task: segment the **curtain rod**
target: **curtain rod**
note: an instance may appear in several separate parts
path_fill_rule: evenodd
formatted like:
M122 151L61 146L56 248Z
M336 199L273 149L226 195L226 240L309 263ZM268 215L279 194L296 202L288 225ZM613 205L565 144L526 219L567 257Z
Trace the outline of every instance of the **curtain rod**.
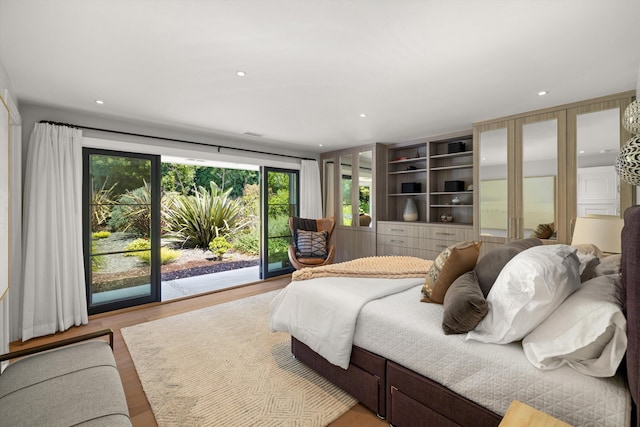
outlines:
M226 149L266 155L292 158L302 160L316 160L316 159L283 154L272 153L263 151L226 146L217 144L210 144L199 142L165 137L142 134L99 128L85 126L45 120L41 120L39 123L70 127L79 129L106 132L136 137L140 137L184 143L197 145L216 148L219 154L221 149Z

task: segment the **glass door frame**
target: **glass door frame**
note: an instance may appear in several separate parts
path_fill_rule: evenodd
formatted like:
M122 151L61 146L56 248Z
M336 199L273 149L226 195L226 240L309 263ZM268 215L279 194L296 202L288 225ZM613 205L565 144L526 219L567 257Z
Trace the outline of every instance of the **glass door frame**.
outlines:
M269 240L275 238L281 239L288 238L290 245L292 242L292 234L287 224L287 235L277 236L269 236L269 227L268 178L268 173L283 173L295 176L294 182L289 181L289 217L294 216L299 216L300 212L300 170L295 170L264 166L260 168L260 209L261 213L260 224L261 229L260 238L260 262L259 277L261 280L286 274L292 273L296 269L289 263L277 269L271 270L269 264ZM291 200L292 192L295 199ZM296 187L292 189L292 184Z
M82 193L83 244L87 306L90 315L148 303L161 301L160 246L161 222L161 156L95 148L83 147L83 188ZM150 295L121 299L96 305L92 303L91 241L92 241L91 210L90 206L91 196L90 157L94 155L125 157L147 160L151 161L151 233L150 238L151 246Z

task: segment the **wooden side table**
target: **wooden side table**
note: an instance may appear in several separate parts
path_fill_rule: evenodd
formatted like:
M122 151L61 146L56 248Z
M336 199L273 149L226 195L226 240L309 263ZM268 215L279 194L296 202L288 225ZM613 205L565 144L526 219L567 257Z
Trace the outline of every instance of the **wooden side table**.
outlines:
M570 425L551 416L529 406L515 399L511 404L498 427L571 427Z

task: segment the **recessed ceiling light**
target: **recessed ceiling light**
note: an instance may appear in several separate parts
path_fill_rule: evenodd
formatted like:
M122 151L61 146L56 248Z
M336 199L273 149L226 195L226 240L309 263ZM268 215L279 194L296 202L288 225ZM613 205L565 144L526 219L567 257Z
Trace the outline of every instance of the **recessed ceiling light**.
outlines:
M486 159L486 157L482 157L481 160L485 161Z
M104 103L104 101L99 99L95 100L95 103L101 105L105 104Z
M546 91L539 91L538 94L538 96L543 96L548 94L550 92Z
M359 115L362 119L363 118L367 117L367 114L366 113L362 113Z
M242 71L237 71L236 74L237 76L242 77L246 76L246 72Z
M318 143L319 147L323 147L323 144L319 144Z
M586 152L584 150L580 150L579 153L579 154L583 154Z

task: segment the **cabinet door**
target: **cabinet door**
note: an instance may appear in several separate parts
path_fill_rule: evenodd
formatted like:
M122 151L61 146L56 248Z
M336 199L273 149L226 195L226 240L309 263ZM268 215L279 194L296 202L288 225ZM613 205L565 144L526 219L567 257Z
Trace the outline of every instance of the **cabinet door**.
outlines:
M566 187L566 111L536 115L516 120L515 187L515 208L516 238L536 237L547 240L557 240L560 235L564 243L567 230L566 197L565 191Z
M339 157L339 176L340 188L339 192L340 196L340 203L339 210L338 225L345 226L353 226L354 222L354 209L352 197L353 191L354 174L353 159L353 154L349 153L350 154L344 154Z
M515 151L514 144L515 136L513 120L509 120L477 126L474 130L474 162L477 166L474 171L476 185L474 189L474 210L476 235L483 241L483 252L497 244L504 243L515 236L514 231L515 224L512 220L516 213L515 204L510 194L514 192L515 186L515 175L513 161Z

